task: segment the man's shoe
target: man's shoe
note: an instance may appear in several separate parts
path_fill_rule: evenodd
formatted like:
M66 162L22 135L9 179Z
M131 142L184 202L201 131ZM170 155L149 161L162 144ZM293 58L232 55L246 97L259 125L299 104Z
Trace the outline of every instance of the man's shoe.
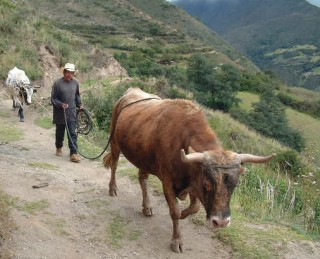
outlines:
M62 156L62 149L61 148L57 148L56 151L56 156Z
M80 162L80 158L77 154L73 154L70 156L70 160L73 162L77 162L76 163Z

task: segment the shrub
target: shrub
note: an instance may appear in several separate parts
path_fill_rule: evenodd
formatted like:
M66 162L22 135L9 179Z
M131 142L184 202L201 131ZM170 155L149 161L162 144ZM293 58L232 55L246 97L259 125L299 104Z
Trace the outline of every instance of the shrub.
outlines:
M168 98L169 98L176 99L174 98L187 99L192 100L193 98L193 97L192 93L182 89L175 86L168 89L167 88L166 94Z
M128 88L125 86L119 86L115 88L111 88L111 91L108 92L108 94L95 93L91 91L84 94L83 99L84 103L85 103L87 108L93 113L98 125L101 130L107 130L108 132L110 125L112 116L112 112L114 107L115 102L120 98L126 90Z
M279 100L274 94L272 90L263 93L259 102L253 104L254 109L249 112L248 116L238 116L237 118L250 127L254 129L260 133L266 136L276 139L281 142L281 143L298 151L302 151L305 146L305 140L299 132L293 129L288 126L288 120L285 113L285 108Z
M286 151L280 151L270 162L271 166L274 170L278 170L283 171L294 177L300 176L304 174L305 173L307 169L298 153L296 151L292 150L288 150Z

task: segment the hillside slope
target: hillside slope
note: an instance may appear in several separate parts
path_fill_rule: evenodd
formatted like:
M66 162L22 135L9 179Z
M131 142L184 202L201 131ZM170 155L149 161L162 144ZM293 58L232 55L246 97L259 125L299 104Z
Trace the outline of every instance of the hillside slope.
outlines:
M18 65L30 75L32 80L40 78L43 72L41 65L36 64L39 59L37 52L38 45L46 45L50 51L56 55L60 65L71 60L83 71L90 71L96 67L103 67L108 59L116 53L126 54L138 50L160 64L167 57L175 57L175 62L184 65L186 58L195 53L203 53L213 56L220 63L228 63L243 69L254 71L260 70L252 62L228 44L210 29L182 10L163 0L132 0L102 1L104 0L67 2L59 0L50 1L46 0L26 0L22 2L13 2L6 0L0 0L3 10L0 16L5 22L0 26L3 36L0 40L0 50L2 57L0 61L0 78L5 79L7 73L13 66Z

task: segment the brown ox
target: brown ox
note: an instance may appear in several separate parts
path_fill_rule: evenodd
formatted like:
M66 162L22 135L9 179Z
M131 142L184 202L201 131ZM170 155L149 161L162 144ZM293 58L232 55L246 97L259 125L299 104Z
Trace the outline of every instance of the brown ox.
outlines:
M179 220L197 212L202 204L207 214L207 219L213 227L224 227L230 225L230 210L229 206L232 193L239 182L239 177L246 170L240 165L246 162L263 163L272 159L273 155L263 157L246 154L238 154L234 152L223 150L216 135L210 127L204 112L197 106L188 100L179 100L161 99L157 96L148 94L137 88L130 88L118 101L114 109L111 126L111 152L104 157L104 165L111 168L111 177L109 185L109 192L111 196L117 195L117 188L115 174L120 153L121 151L127 159L139 169L139 181L141 186L143 198L142 206L144 214L148 216L152 215L152 209L150 204L147 186L148 174L154 174L161 180L165 197L168 204L173 225L173 233L171 243L171 247L174 252L183 252L183 243L179 226ZM180 210L177 199L185 199L189 193L190 203L188 208ZM189 152L186 156L185 149Z

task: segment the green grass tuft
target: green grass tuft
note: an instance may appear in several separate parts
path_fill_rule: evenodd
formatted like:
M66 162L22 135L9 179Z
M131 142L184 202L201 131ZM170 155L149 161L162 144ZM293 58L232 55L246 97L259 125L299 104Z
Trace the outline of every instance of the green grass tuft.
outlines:
M35 124L45 129L51 129L53 126L52 122L52 118L46 117L40 117L35 120Z
M55 165L50 164L43 162L31 162L33 163L28 163L29 166L37 168L52 170L55 170L59 168Z
M5 143L6 143L19 140L23 138L23 132L20 130L12 126L4 125L0 125L0 142Z

